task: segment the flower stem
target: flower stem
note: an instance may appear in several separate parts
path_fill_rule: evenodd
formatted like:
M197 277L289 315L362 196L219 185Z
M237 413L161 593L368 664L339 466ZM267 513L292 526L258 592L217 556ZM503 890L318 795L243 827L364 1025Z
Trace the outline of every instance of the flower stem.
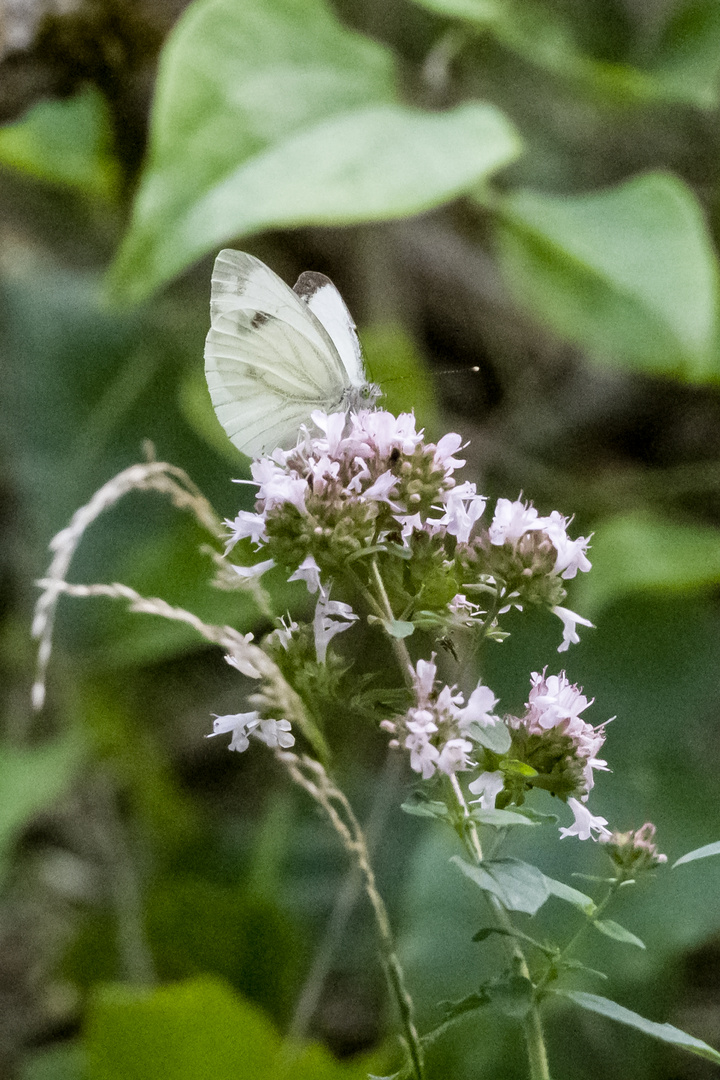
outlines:
M530 1080L550 1080L549 1065L542 1030L539 1009L539 998L536 992L524 1022L524 1033L530 1069ZM515 964L518 973L530 982L530 972L524 952L514 932L514 927L510 916L506 909L496 897L492 896L488 898L498 926L507 933L504 939L506 948ZM472 821L466 801L456 775L451 776L453 793L466 821L466 827L464 835L466 849L475 863L479 865L483 860L482 851L476 824Z
M300 758L293 753L277 752L277 757L286 767L292 779L301 786L324 810L347 851L353 858L362 878L366 894L372 907L380 940L380 950L389 987L397 1006L404 1034L404 1041L410 1061L411 1074L415 1080L424 1080L424 1057L420 1037L414 1022L414 1005L405 984L404 973L396 952L387 910L377 887L364 833L344 793L333 784L321 764L308 757Z

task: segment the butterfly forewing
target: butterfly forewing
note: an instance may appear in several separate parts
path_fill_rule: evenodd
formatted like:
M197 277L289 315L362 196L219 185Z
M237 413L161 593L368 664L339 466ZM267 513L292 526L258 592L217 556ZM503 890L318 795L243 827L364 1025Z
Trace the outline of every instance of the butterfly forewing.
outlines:
M237 448L252 456L282 446L294 445L300 424L308 419L314 407L331 411L342 406L350 376L328 332L305 302L263 263L246 253L224 250L217 256L212 281L211 304L211 327L205 346L206 374L213 406L224 429Z
M366 386L367 379L355 323L340 293L331 280L324 275L313 271L307 271L300 275L293 289L301 297L326 330L333 342L345 369L350 383L356 387Z

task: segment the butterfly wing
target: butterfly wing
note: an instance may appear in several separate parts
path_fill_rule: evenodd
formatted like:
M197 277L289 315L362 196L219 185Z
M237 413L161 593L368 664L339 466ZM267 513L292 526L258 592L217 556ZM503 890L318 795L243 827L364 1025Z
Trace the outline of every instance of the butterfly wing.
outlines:
M340 293L331 280L324 275L313 271L307 271L300 275L293 289L301 297L326 330L334 344L344 367L350 384L358 389L367 385L367 379L355 323Z
M211 327L205 344L205 369L211 399L220 422L236 448L253 457L279 446L290 447L295 443L300 425L307 420L315 407L331 412L342 407L349 380L348 372L331 337L309 306L261 261L248 254L227 249L220 252L214 266L211 293Z

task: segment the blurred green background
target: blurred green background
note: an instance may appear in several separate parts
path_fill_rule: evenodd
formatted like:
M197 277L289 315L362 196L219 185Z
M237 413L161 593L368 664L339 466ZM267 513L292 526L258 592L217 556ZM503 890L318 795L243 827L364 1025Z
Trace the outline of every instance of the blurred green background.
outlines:
M204 739L214 714L241 710L243 689L220 655L182 629L99 600L61 603L46 711L31 715L33 583L47 568L49 540L97 488L154 446L157 457L184 468L225 517L249 499L231 480L248 474L210 410L201 369L212 258L225 243L251 250L290 282L308 267L331 275L359 323L372 376L384 384L388 409L414 408L431 437L456 429L469 439L468 474L490 496L531 497L540 510L575 514L574 534L593 533L593 573L574 585L567 604L597 623L567 655L555 658L561 627L549 616L514 616L510 641L485 650L483 674L508 711L523 705L530 670L561 667L594 698L593 724L616 714L592 808L621 829L654 820L669 861L720 836L719 734L720 435L718 277L720 142L720 7L712 0L198 0L185 11L182 0L31 0L0 6L0 304L3 389L0 399L1 661L4 729L0 775L0 1075L23 1080L124 1080L363 1076L392 1069L392 1026L366 905L337 902L348 881L345 858L329 829L258 745L242 757ZM340 778L373 831L375 858L425 1028L438 1020L437 1002L472 990L494 945L470 941L483 919L468 883L445 870L454 847L427 822L399 812L411 778L385 769L385 736L338 719L331 733ZM625 894L617 918L647 941L646 953L600 938L582 956L611 979L591 989L720 1046L720 862L711 860L669 871ZM246 631L268 627L248 598L212 590L201 530L155 495L133 494L93 525L70 572L72 581L120 581ZM657 1080L703 1080L715 1067L560 1005L547 1021L554 1080L628 1076ZM505 1080L526 1075L517 1024L492 1011L474 1015L433 1050L432 1078ZM515 850L556 877L604 871L598 846L534 835ZM279 1043L293 1029L324 1043L287 1062ZM278 613L308 604L302 590L276 589ZM378 643L356 632L352 650L370 668ZM562 913L550 901L531 933L551 933Z

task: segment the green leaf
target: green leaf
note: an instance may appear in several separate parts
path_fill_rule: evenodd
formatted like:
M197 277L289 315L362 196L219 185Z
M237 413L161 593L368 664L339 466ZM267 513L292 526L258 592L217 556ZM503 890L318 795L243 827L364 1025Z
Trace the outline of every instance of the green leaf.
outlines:
M581 991L559 990L555 992L587 1010L610 1018L641 1031L650 1036L716 1063L720 1065L720 1053L702 1041L691 1036L669 1024L662 1024L648 1020L641 1016L609 999Z
M645 944L636 936L616 922L612 920L593 920L593 926L606 936L620 942L633 945L642 949L646 948Z
M536 913L546 900L549 894L544 875L536 867L517 859L484 860L481 865L476 866L466 862L460 856L454 856L451 860L459 867L463 874L478 885L482 890L494 894L508 910L522 911L532 915Z
M714 586L720 581L720 530L698 523L687 524L642 511L608 518L597 527L592 542L593 571L577 583L572 599L579 610L596 612L610 602L629 593L656 591L685 591Z
M401 810L412 816L440 818L448 819L449 810L445 803L438 801L418 798L416 801L407 801L401 805Z
M110 275L110 285L119 300L139 301L203 254L240 235L304 224L341 224L393 218L422 211L454 197L518 155L520 142L510 125L494 107L472 104L441 113L420 113L400 106L397 97L392 52L341 25L323 0L195 0L170 36L161 63L152 122L150 153L135 202L131 226Z
M467 729L467 733L471 739L498 755L503 755L509 750L512 744L512 739L509 731L505 724L501 722L484 727L474 723Z
M608 975L604 972L588 966L581 961L573 958L563 958L560 965L562 970L582 971L593 975L605 980L608 980Z
M557 815L548 813L540 812L524 804L522 807L517 808L516 812L525 816L532 822L539 824L557 825L559 819Z
M534 826L539 823L532 820L522 813L500 809L486 809L474 808L470 815L473 820L480 824L489 825L495 828L502 828L520 825Z
M303 225L339 225L388 220L416 214L453 199L517 156L520 142L507 121L493 106L470 103L439 113L422 112L399 105L380 105L339 115L302 130L242 162L218 183L200 193L192 205L184 207L169 227L156 228L156 203L147 216L137 216L115 266L114 284L130 298L145 293L173 276L200 256L237 236Z
M113 288L126 299L140 299L182 269L204 249L188 241L176 243L174 266L163 261L170 253L160 251L169 231L179 228L195 204L234 173L239 166L284 139L328 117L372 104L397 100L392 54L380 45L343 27L323 0L196 0L186 11L169 36L161 56L151 122L149 154L134 207L132 224L111 277ZM225 237L233 236L232 225Z
M597 907L594 901L590 897L578 890L561 882L551 878L545 875L545 879L548 890L550 894L573 905L589 917L592 917Z
M39 812L52 804L69 785L84 757L84 748L78 733L73 731L53 741L33 748L18 747L8 744L0 747L0 884L8 872L13 845L24 826Z
M122 986L107 986L98 991L90 1005L86 1029L88 1080L196 1080L209 1076L216 1080L276 1080L288 1067L287 1051L269 1020L256 1008L235 995L220 981L207 976L150 990ZM292 1063L292 1080L359 1080L367 1076L367 1062L357 1061L348 1066L340 1064L321 1046L297 1047Z
M43 181L77 189L86 195L114 198L117 193L119 181L119 168L112 153L110 126L105 100L96 89L88 87L72 97L62 100L39 101L20 121L0 128L0 163Z
M219 1080L227 1080L239 1076L269 1078L271 1065L279 1050L278 1036L261 1012L233 995L220 981L206 977L153 990L134 989L127 986L108 986L99 991L90 1006L86 1032L89 1080L195 1080L202 1076L212 1076Z
M560 337L581 347L596 360L703 382L718 375L718 280L717 263L702 212L691 190L675 177L662 173L647 173L609 190L566 198L522 190L497 204L500 216L498 239L501 261L509 285L519 302Z
M687 863L700 859L720 855L720 840L704 846L703 846L692 851L679 858L673 865L673 869L678 866Z
M529 777L537 777L538 771L528 764L517 759L505 759L499 763L499 769L505 774L509 776Z

